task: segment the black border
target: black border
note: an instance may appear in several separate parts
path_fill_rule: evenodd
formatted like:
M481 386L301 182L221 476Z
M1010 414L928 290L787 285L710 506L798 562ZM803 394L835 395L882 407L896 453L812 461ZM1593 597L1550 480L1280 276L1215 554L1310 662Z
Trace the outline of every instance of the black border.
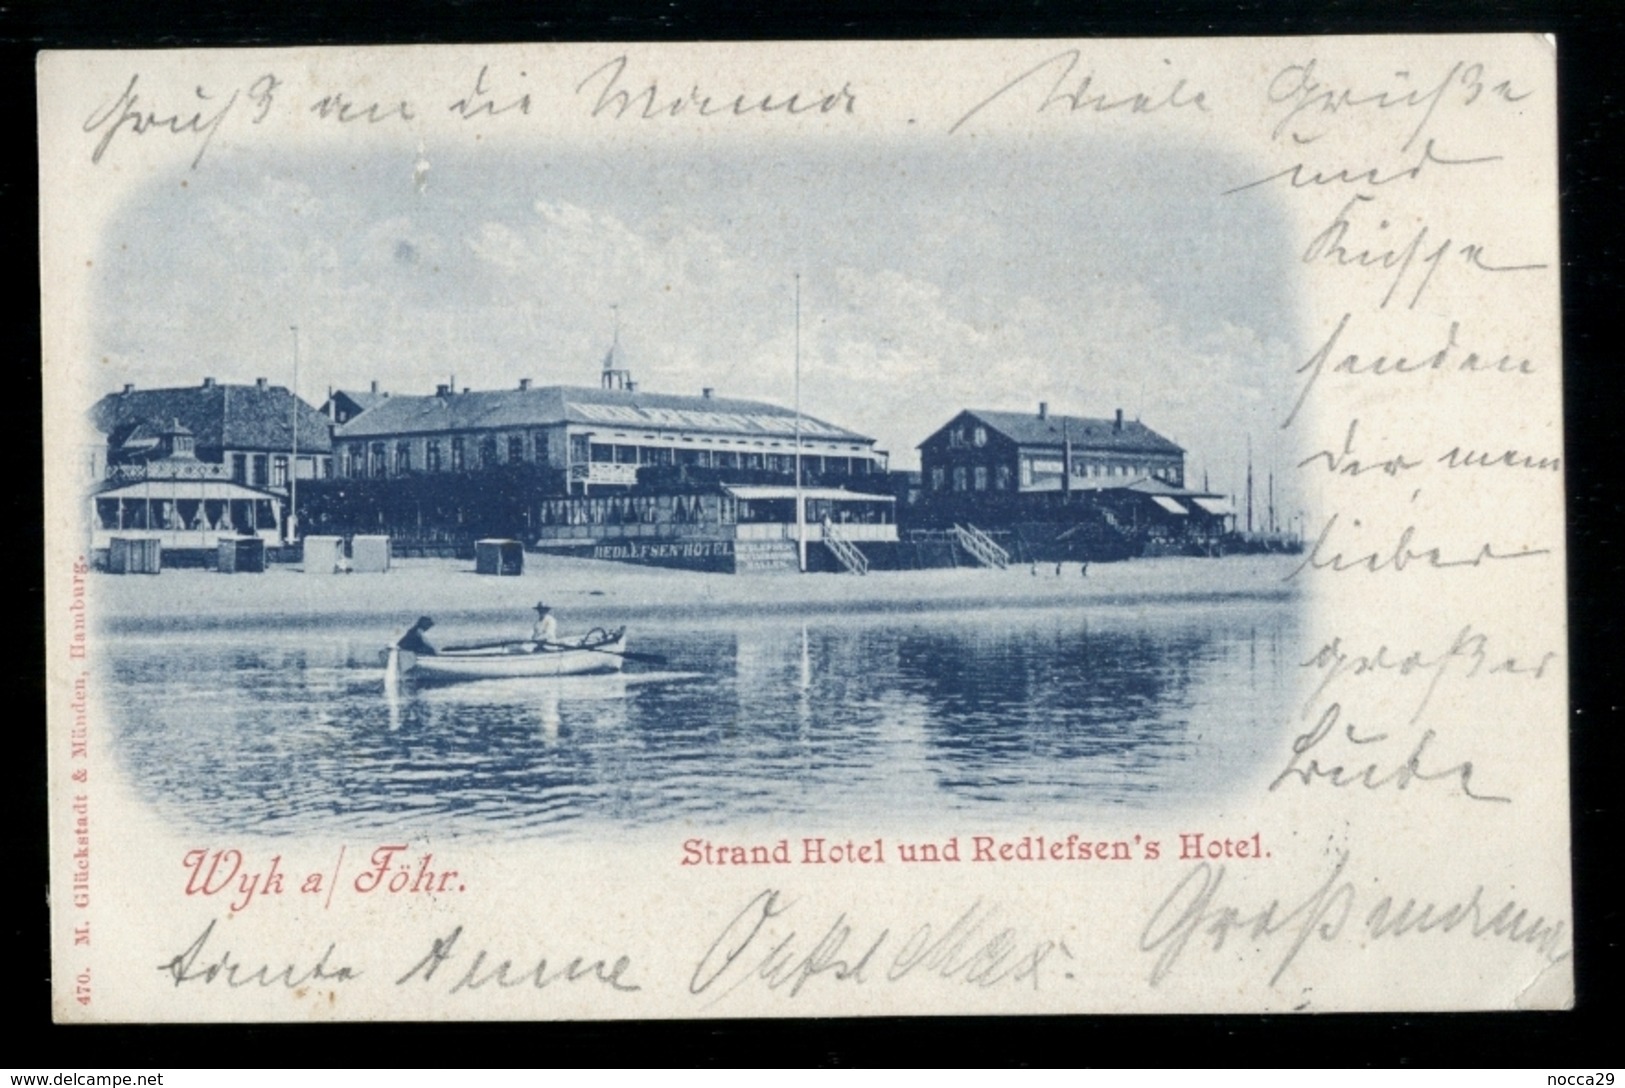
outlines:
M1625 193L1620 166L1625 9L1602 0L1451 2L1332 0L1304 4L1170 0L1106 7L1035 0L879 4L702 0L618 0L520 4L457 0L403 0L377 5L230 0L130 3L126 0L23 0L0 8L0 223L14 273L5 301L13 396L0 399L0 418L13 442L14 484L4 493L14 633L11 688L25 708L14 720L3 869L7 880L4 962L12 993L0 1065L57 1069L282 1065L384 1066L855 1065L1221 1067L1242 1065L1531 1067L1563 1073L1619 1065L1621 913L1608 888L1618 869L1620 616L1619 455L1608 445L1625 401L1615 374ZM1554 31L1559 37L1562 222L1572 670L1571 748L1576 892L1577 1008L1569 1013L1279 1016L938 1018L712 1022L60 1028L50 1024L46 884L41 496L39 328L33 56L35 49L503 41L1205 36L1522 31Z

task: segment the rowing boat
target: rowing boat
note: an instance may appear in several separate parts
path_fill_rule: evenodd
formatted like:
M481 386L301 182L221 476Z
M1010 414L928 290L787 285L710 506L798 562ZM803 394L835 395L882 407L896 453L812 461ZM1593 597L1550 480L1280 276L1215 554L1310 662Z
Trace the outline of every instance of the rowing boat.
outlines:
M610 631L597 629L582 636L543 643L529 640L495 643L463 648L449 648L432 655L392 648L385 654L394 657L394 667L401 675L410 674L423 679L443 681L560 676L619 671L624 663L625 627Z

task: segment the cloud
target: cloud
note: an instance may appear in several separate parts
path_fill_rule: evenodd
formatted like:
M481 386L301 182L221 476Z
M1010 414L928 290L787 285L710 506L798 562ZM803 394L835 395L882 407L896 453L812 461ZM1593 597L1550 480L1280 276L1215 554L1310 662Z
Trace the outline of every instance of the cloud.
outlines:
M394 391L427 391L454 372L460 385L502 388L525 376L542 383L594 384L618 305L623 349L636 377L648 389L692 393L705 386L788 405L794 393L795 275L801 273L801 349L804 410L874 435L900 465L913 465L915 445L964 406L1109 414L1118 406L1190 448L1192 461L1235 475L1250 434L1263 447L1294 357L1291 316L1257 290L1235 292L1231 281L1169 268L1179 239L1148 238L1144 197L1108 176L1070 205L1057 194L1089 183L1058 163L1037 163L1065 182L1035 199L1035 171L971 163L968 177L921 168L916 186L875 184L865 161L829 163L820 184L807 186L803 168L693 160L673 183L673 163L649 163L646 175L597 163L473 166L443 159L426 193L399 185L391 160L351 175L249 161L137 201L111 240L96 312L107 383L191 384L208 372L224 380L288 379L291 323L301 326L302 393L318 402L328 386L358 386L375 377ZM1249 284L1269 283L1272 257L1251 227L1202 239L1203 256Z

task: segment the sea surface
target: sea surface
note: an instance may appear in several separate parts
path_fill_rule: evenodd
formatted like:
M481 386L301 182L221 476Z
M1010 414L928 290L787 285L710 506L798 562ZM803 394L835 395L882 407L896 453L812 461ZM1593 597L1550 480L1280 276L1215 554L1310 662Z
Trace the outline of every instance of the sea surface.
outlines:
M113 728L117 761L138 794L177 830L283 835L390 830L406 835L595 836L680 824L699 828L792 822L798 827L922 826L973 819L980 828L1102 815L1113 809L1178 809L1211 804L1258 780L1287 743L1297 605L1289 600L1124 607L991 609L968 614L768 616L700 623L633 624L628 649L666 659L631 662L621 674L431 685L388 679L378 659L395 617L304 629L120 635L104 646L103 711Z

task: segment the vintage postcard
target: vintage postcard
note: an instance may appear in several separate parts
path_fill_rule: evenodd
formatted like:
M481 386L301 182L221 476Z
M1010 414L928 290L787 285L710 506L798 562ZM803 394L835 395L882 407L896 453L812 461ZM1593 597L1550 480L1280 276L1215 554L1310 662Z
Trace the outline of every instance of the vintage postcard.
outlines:
M1556 1009L1573 1003L1554 40L1530 36L483 47L44 53L39 68L54 991L59 1021L684 1018L854 1015Z

